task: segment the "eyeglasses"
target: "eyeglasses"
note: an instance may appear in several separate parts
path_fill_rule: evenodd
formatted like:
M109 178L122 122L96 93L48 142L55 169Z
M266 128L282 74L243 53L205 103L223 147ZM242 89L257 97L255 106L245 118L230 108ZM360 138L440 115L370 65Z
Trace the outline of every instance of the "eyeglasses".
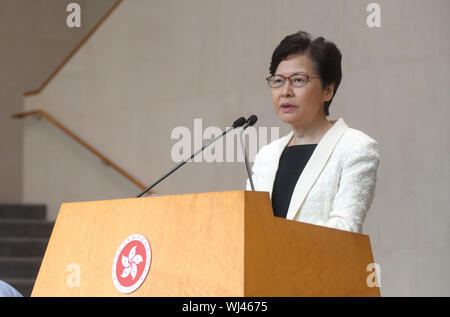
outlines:
M286 80L289 80L290 85L294 87L300 87L304 86L308 83L311 78L321 78L318 76L311 76L305 73L295 73L290 76L286 77L281 75L273 75L266 78L267 84L268 82L269 87L274 88L279 88L285 85Z

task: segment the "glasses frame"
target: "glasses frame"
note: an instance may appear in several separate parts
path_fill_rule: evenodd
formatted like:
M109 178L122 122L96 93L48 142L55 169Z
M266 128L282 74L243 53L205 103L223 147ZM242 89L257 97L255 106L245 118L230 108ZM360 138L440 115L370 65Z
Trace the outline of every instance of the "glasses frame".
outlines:
M275 89L283 87L286 83L286 80L288 80L291 86L294 87L299 88L307 85L309 82L311 78L320 78L320 76L313 76L309 74L302 72L296 72L287 77L280 74L276 74L266 77L266 81L269 87ZM292 77L297 75L302 75L306 76L307 79L306 83L301 86L294 86L292 81L291 78ZM274 87L270 86L269 81L270 77L271 78L277 76L278 76L283 78L283 82L281 86L277 87Z

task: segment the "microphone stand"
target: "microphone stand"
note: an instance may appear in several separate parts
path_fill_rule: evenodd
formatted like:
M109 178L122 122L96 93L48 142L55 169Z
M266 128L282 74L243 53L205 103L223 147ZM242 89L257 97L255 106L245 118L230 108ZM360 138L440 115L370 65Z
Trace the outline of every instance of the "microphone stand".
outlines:
M252 178L251 170L249 165L248 158L246 150L245 142L243 138L243 133L246 127L248 126L244 126L242 130L241 128L240 134L240 138L242 150L244 154L244 158L247 171L249 178L250 184L253 192L254 190L255 192L254 184Z
M138 195L135 197L137 198L141 197L143 195L170 175L183 165L205 149L207 147L218 139L222 137L227 133L235 128L236 127L230 127L230 128L226 130L220 135L204 146L196 152L194 154L193 153L189 159L183 161L168 172L168 173L161 177L152 184L149 186L142 192Z

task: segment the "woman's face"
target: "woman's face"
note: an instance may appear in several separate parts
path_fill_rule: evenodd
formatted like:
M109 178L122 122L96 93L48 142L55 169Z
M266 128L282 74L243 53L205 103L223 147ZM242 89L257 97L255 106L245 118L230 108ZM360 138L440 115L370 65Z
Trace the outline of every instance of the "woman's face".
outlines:
M281 88L271 88L271 93L275 110L281 120L292 125L306 125L312 122L321 116L325 117L324 108L324 102L331 99L333 92L333 83L327 89L323 89L319 78L310 78L307 84L301 87L293 87L287 79ZM286 77L298 72L306 73L311 76L318 76L314 70L312 61L308 56L302 55L289 55L286 59L280 62L275 73ZM289 108L285 104L291 105Z

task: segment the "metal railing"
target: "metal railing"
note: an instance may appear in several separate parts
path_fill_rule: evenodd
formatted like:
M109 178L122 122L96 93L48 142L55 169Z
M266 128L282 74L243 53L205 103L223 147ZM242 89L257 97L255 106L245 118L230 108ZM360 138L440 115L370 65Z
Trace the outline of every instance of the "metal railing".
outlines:
M42 117L46 119L57 127L69 136L86 149L92 153L99 158L103 162L107 165L111 167L134 184L142 190L145 190L147 187L127 172L122 168L108 158L86 142L62 124L52 116L43 110L39 109L30 111L27 112L19 113L12 115L12 118L24 118L28 116L38 116ZM146 194L155 194L150 191Z

